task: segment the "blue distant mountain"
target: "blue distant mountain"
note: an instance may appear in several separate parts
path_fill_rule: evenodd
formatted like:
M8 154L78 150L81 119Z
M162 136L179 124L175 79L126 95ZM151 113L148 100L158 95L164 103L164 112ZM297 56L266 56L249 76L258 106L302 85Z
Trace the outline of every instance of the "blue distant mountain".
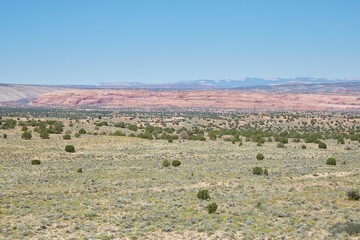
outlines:
M228 89L249 88L265 86L288 85L318 84L339 83L360 82L360 78L348 79L336 79L318 78L300 77L295 78L278 78L274 79L252 78L247 78L240 80L201 80L181 81L173 83L144 83L136 82L128 83L124 82L114 83L101 83L96 86L102 88L111 88L134 89L192 89L196 90L203 89Z

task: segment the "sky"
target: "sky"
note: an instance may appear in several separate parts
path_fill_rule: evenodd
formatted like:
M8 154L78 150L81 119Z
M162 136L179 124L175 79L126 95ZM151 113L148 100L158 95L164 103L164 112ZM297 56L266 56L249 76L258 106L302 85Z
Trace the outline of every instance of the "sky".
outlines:
M100 82L131 82L158 83L200 79L242 79L246 77L277 78L308 77L345 78L360 77L360 1L356 0L154 0L8 0L0 0L0 83L55 84L96 84Z

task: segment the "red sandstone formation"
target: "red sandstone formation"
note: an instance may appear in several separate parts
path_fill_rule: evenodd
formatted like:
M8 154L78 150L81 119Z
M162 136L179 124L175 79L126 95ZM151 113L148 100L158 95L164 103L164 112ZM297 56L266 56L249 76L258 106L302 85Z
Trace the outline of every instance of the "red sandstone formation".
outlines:
M72 89L70 90L58 91L41 95L29 104L32 106L55 106L59 107L92 106L114 108L161 108L165 107L194 108L214 108L234 110L254 109L255 110L273 110L277 111L288 110L313 110L317 111L332 110L360 110L360 100L359 96L343 94L299 94L289 93L285 94L275 93L263 93L247 92L231 90L209 90L205 91L185 90L163 90L159 91L153 90L86 90Z

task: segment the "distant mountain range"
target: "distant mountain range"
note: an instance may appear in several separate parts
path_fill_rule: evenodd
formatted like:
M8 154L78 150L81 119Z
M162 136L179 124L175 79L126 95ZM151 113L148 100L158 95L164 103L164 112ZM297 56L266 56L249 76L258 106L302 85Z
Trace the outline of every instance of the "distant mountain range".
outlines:
M109 88L132 89L165 89L169 90L173 89L178 90L183 90L187 89L192 90L198 90L221 89L229 89L250 88L262 86L293 85L316 84L327 84L355 82L360 82L360 78L348 79L336 79L318 78L299 77L295 78L278 78L274 79L254 78L247 78L240 80L201 80L181 81L173 83L145 83L135 82L129 83L125 82L109 83L100 83L93 87L98 88Z

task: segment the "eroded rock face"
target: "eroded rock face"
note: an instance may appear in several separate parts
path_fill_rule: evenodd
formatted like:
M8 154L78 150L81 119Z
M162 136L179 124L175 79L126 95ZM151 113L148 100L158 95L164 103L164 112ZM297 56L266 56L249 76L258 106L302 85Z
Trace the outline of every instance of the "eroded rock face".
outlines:
M88 90L70 89L72 90L58 91L41 95L30 103L31 106L59 106L63 107L84 106L118 107L133 108L157 108L168 107L191 108L217 108L232 109L283 110L360 110L360 101L359 96L342 94L293 94L265 93L245 92L226 90L197 91L187 90L168 90L164 91L148 90Z

